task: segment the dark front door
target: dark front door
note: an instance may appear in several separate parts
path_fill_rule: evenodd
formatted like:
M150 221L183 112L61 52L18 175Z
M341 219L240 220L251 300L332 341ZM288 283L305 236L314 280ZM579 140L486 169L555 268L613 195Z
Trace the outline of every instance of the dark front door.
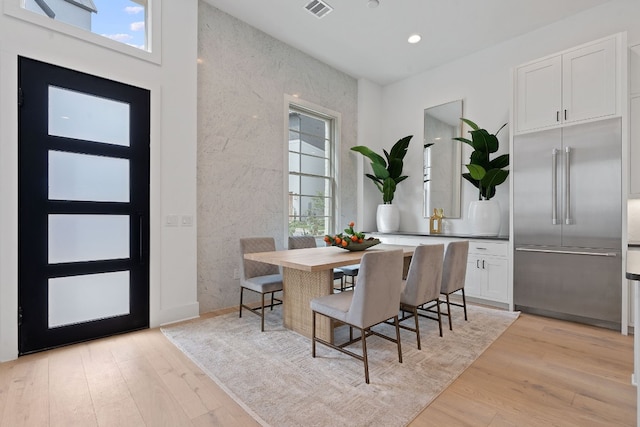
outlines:
M19 61L19 251L18 255L19 305L19 353L23 354L72 343L148 327L149 323L149 154L150 96L147 90L21 57Z

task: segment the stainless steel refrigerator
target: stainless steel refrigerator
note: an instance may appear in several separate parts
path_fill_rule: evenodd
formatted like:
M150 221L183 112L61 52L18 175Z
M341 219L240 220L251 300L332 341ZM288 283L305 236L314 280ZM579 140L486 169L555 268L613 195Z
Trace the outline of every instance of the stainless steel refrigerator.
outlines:
M514 251L514 303L517 310L617 329L621 327L621 237L622 233L621 156L621 119L609 119L595 122L516 136L513 145L512 163Z

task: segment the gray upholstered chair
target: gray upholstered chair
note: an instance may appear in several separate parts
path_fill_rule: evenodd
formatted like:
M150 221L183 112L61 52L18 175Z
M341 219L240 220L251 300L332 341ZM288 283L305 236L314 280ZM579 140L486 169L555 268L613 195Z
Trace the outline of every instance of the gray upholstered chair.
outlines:
M343 273L345 277L344 281L345 285L342 288L342 290L351 289L355 286L356 278L359 272L360 264L353 264L355 265L350 265L338 268ZM351 278L349 282L346 278Z
M400 301L403 267L403 250L368 252L364 254L361 261L358 285L351 291L337 293L313 299L310 303L313 318L312 349L312 357L316 358L316 343L321 343L364 362L365 380L369 384L368 359L366 341L366 337L374 334L380 336L397 344L399 362L402 363L402 355L399 328L398 311ZM316 336L316 318L318 314L334 319L360 330L360 337L339 345L322 340ZM371 327L384 322L393 317L396 333L395 339L372 330ZM353 352L344 348L349 345L362 340L362 355Z
M414 317L415 323L415 328L400 323L401 328L416 332L417 348L421 350L421 345L419 325L419 316L438 321L440 337L442 333L441 315L438 302L442 276L444 248L443 243L434 245L423 245L416 247L409 268L406 280L403 281L400 302L400 309L403 314L400 322ZM436 317L431 316L424 311L432 311L425 309L418 312L419 308L434 302Z
M240 244L241 268L239 317L242 317L242 309L245 308L261 317L261 331L264 331L264 311L266 306L272 310L274 306L282 304L282 300L275 298L274 293L282 291L283 287L282 277L278 266L260 262L245 259L243 255L251 253L275 251L275 242L273 238L269 237L255 237L253 238L240 238ZM261 307L251 307L243 303L243 293L245 289L261 294ZM271 299L271 303L265 306L265 295L270 293Z
M312 236L290 236L288 239L288 249L294 249L313 248L317 247L316 239ZM333 280L340 280L340 287L341 291L344 290L344 273L339 269L333 269Z
M464 288L467 264L469 241L456 241L448 244L444 259L441 288L440 290L441 294L446 296L447 313L449 324L449 329L452 330L451 315L451 305L462 307L464 308L465 321L468 320L467 315L466 301ZM451 302L449 296L457 291L461 291L462 299L462 304Z

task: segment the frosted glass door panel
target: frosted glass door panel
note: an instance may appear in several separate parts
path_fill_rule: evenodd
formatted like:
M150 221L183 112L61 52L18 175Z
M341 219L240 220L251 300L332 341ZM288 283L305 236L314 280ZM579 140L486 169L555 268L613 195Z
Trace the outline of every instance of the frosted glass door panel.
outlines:
M49 98L48 131L49 135L124 146L130 146L129 135L129 104L53 86L49 86Z
M56 151L49 151L49 200L89 201L129 202L129 160L116 158Z
M48 309L48 324L50 328L79 323L129 314L129 299L130 275L128 271L117 272L53 278L48 280L49 292Z
M48 223L49 227L48 236L48 263L55 263L88 261L97 260L121 259L130 257L129 242L129 216L125 215L68 215L50 214Z

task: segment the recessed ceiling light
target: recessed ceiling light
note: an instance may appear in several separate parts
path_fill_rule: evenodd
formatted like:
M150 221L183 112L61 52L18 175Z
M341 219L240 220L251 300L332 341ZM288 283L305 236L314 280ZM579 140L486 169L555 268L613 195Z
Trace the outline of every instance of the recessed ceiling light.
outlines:
M379 1L377 0L368 0L368 2L367 3L369 8L375 8L379 6Z
M413 34L409 36L408 41L409 43L414 44L415 44L421 41L421 37L422 38L420 34Z

